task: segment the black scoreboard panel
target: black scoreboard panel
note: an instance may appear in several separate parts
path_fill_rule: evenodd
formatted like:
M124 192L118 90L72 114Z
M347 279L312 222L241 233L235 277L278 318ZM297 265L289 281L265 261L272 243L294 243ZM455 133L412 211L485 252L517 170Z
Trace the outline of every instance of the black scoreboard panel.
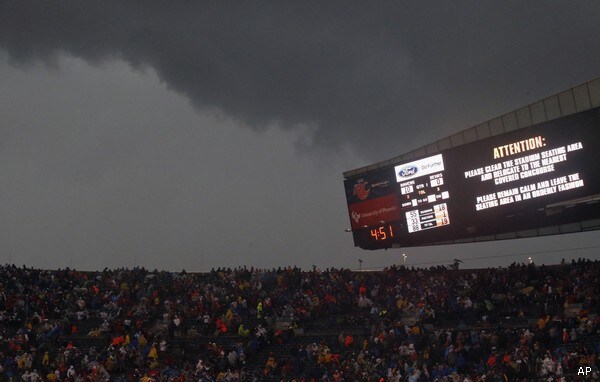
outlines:
M600 109L596 108L559 119L492 137L345 180L346 193L355 246L367 249L388 248L395 244L402 246L417 246L544 227L591 219L600 217L600 203L591 204L580 203L581 199L600 194Z

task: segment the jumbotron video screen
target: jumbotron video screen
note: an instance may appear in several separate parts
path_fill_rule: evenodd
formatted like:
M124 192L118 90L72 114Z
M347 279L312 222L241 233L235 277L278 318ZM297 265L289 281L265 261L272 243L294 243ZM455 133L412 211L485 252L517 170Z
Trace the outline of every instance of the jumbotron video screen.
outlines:
M600 107L587 111L477 141L413 160L344 179L351 228L356 246L367 249L424 245L562 224L598 217L600 203L589 203L600 191Z

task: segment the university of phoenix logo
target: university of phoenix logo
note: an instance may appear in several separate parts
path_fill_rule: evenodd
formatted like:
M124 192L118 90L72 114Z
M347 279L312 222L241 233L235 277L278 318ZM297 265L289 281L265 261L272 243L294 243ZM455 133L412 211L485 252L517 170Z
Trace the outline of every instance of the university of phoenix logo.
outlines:
M362 179L360 180L359 180L357 184L354 185L353 195L357 195L360 200L365 200L368 196L371 188L367 188L367 186L368 182Z
M351 212L352 218L356 223L357 224L358 224L361 216L360 213L355 212L357 211L353 211Z

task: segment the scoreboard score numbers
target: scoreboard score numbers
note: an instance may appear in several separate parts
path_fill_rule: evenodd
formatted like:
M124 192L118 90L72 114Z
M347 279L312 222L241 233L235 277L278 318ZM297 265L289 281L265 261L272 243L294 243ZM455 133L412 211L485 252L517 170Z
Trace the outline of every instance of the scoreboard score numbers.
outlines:
M473 142L410 161L382 168L344 179L349 214L355 245L365 249L388 248L394 246L428 245L576 222L600 217L600 203L592 203L600 194L600 107L569 116Z

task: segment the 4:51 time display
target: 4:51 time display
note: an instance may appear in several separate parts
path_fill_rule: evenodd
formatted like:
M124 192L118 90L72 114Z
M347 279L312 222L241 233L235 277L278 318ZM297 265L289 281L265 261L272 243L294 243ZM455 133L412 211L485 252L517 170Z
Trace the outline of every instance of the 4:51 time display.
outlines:
M373 228L370 229L370 236L376 241L383 241L388 240L394 237L394 227L390 224L384 224L386 225L381 225L377 227Z

